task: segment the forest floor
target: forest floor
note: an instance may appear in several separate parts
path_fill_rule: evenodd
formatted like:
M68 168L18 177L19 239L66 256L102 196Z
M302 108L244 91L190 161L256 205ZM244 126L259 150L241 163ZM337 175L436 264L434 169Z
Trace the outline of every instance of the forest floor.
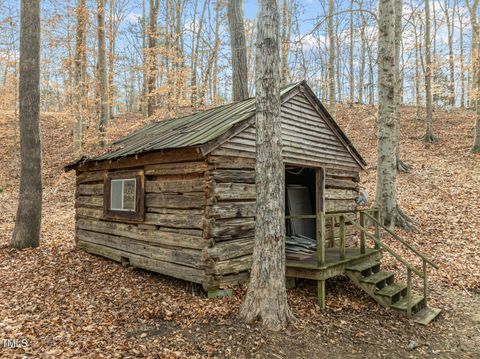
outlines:
M41 244L39 248L19 251L8 248L14 221L19 187L18 152L12 141L12 113L0 113L0 294L0 357L62 358L139 357L216 357L303 358L321 357L344 358L386 357L393 358L480 358L480 156L469 153L473 132L473 114L465 111L435 112L434 125L439 142L433 145L422 142L423 122L415 119L414 109L404 108L402 115L402 159L413 167L409 174L400 174L398 193L400 206L416 220L417 232L399 232L441 266L430 273L432 290L430 304L443 310L439 318L426 327L412 323L393 311L383 309L343 277L327 281L327 309L321 312L316 304L314 283L302 280L295 289L288 290L289 303L299 320L280 333L265 333L260 327L243 325L236 318L246 288L236 287L231 298L207 299L202 289L189 283L141 270L123 267L119 264L75 249L74 238L74 173L64 174L62 166L75 158L72 154L69 117L64 114L42 114L42 125L44 152L44 200ZM372 197L374 193L376 145L375 108L357 106L352 109L341 107L337 112L337 120L370 165L362 177L362 185ZM139 126L136 115L114 121L109 137L116 137ZM15 349L7 348L5 340L26 339ZM393 262L388 262L389 269L395 269Z

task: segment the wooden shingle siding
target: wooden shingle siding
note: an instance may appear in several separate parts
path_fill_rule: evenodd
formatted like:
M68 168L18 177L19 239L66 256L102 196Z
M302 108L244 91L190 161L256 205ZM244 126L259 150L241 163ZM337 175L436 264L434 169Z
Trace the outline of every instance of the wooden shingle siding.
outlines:
M336 134L328 125L324 117L317 111L304 94L299 93L281 105L282 128L283 156L286 163L314 167L323 167L359 171L360 167ZM211 153L214 155L237 156L255 158L255 128L251 126L228 140Z

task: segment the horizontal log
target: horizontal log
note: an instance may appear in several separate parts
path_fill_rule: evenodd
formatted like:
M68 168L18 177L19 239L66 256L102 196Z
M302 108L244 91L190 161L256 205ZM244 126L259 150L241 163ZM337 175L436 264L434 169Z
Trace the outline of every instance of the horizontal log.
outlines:
M199 178L195 178L186 179L178 180L162 180L161 178L157 178L157 180L146 180L146 193L174 193L197 192L203 192L206 186L206 181L203 177Z
M77 245L80 248L92 253L100 255L120 262L122 258L128 258L131 266L149 270L162 274L189 281L199 283L203 283L206 278L205 273L203 269L192 268L177 264L153 259L111 248L88 242L79 241Z
M77 195L103 195L104 191L104 184L102 183L100 184L81 184L77 186Z
M214 205L207 208L206 214L208 217L222 219L232 218L247 217L254 217L255 215L256 204L255 200L250 202L218 202Z
M245 238L241 239L215 243L214 247L205 249L207 257L215 260L220 261L239 257L254 253L253 251L254 238Z
M211 234L216 241L249 237L253 237L255 229L255 223L254 218L234 218L236 219L216 220L212 223Z
M205 291L209 291L216 290L224 288L229 288L229 287L248 282L250 275L249 271L243 271L243 272L231 274L223 275L219 275L207 274L206 277L207 278L205 282L203 282L203 287Z
M215 265L210 270L210 268L206 270L207 272L212 271L216 275L224 275L234 273L238 273L249 270L252 264L252 255L246 255L246 256L215 262Z
M326 175L328 179L328 177L340 179L350 179L356 182L360 181L359 180L360 174L359 176L359 171L348 171L329 168L326 171Z
M325 185L327 189L330 188L349 189L357 191L359 190L359 184L351 179L338 179L326 177L325 181Z
M146 165L144 169L145 171L145 175L176 175L181 174L202 173L208 170L208 163L204 161L196 161L192 162L180 162Z
M146 212L144 224L153 224L161 226L179 228L190 228L203 229L203 215L194 214L190 215L186 214L185 215L171 214L156 213Z
M79 196L76 200L76 204L77 206L98 207L102 207L103 209L104 201L104 197L102 196Z
M147 243L120 236L88 231L81 229L77 231L77 237L79 241L89 242L104 246L139 255L146 257L168 262L181 264L190 267L201 268L205 266L202 259L202 252L198 250L188 249L187 248L152 246Z
M179 216L201 215L205 214L204 213L204 209L195 208L189 209L184 209L164 208L152 207L148 207L146 212L165 214L173 214Z
M196 148L187 148L185 149L177 149L158 151L141 155L134 155L114 160L107 160L100 162L89 162L79 166L76 170L80 171L95 171L128 168L142 166L150 164L167 163L191 161L202 159L203 157Z
M112 248L100 245L94 244L94 243L77 240L77 248L80 249L87 250L85 251L119 262L121 262L122 258L122 253L119 251Z
M253 169L249 170L232 170L223 169L219 170L215 170L210 172L214 180L219 183L233 182L234 183L251 183L251 184L255 183L255 172Z
M206 201L205 193L201 192L192 192L190 193L185 193L181 194L177 193L150 193L146 194L146 207L172 208L181 209L198 208L202 208Z
M186 233L179 230L175 231L171 230L156 229L157 226L147 225L149 229L144 229L145 224L130 224L114 222L102 221L81 218L76 221L76 226L81 229L125 237L147 242L152 245L157 245L176 246L184 248L199 249L205 248L210 244L201 237L201 231L195 232L196 236L190 232Z
M77 184L93 182L103 182L106 176L107 171L91 171L87 172L77 172L76 180Z
M355 210L357 205L355 201L350 199L348 200L339 200L327 199L325 202L325 208L326 212L335 211L351 211Z
M255 184L227 183L216 183L214 190L214 195L216 199L220 201L235 200L242 200L255 199L256 195Z
M222 276L220 276L216 277L216 281L219 288L223 288L248 282L250 275L248 271L244 271L244 272Z
M214 168L219 169L255 169L255 159L251 158L238 157L228 156L218 156L210 155L207 159L208 162L214 165Z
M331 199L351 199L355 200L358 196L358 192L353 190L345 189L326 188L328 189L325 189L325 198L326 200Z
M103 208L93 208L81 207L77 207L76 210L76 215L80 217L87 217L92 218L101 219L104 217L104 213Z

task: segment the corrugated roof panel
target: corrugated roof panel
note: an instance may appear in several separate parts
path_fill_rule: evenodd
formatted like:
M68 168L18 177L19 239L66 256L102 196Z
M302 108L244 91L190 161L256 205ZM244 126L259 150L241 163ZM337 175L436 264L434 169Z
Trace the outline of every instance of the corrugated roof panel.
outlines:
M255 98L250 98L242 101L221 106L203 111L184 117L160 121L146 126L113 143L114 145L122 148L104 154L91 160L99 161L112 159L163 149L179 148L193 146L203 144L215 139L226 132L236 124L249 118L255 114ZM300 84L300 82L288 86L282 89L281 94L282 96Z

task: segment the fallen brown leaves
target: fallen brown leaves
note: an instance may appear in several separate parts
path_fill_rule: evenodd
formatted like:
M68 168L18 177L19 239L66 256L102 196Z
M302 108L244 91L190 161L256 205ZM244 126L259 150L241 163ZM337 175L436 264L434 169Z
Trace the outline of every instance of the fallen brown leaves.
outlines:
M18 189L18 163L10 134L3 138L0 148L0 245L0 344L0 356L11 357L24 354L30 357L263 357L384 357L473 357L478 354L479 331L480 247L477 243L479 237L480 157L469 153L473 120L469 113L458 111L451 113L435 112L435 126L440 142L434 146L421 142L423 123L414 121L414 109L403 110L402 133L402 158L413 167L412 172L399 176L399 198L402 208L417 221L418 233L401 233L442 266L438 272L431 271L432 289L432 304L445 309L442 317L427 328L413 325L396 313L381 308L343 277L327 282L327 311L320 312L316 304L314 283L301 281L298 287L288 292L290 304L299 319L296 324L279 333L264 333L259 327L238 323L236 318L245 288L236 288L232 298L207 299L201 289L192 284L144 271L129 268L75 249L73 233L73 173L63 174L63 165L74 158L70 146L71 119L66 114L45 114L42 118L44 146L44 206L41 248L33 250L14 251L7 247L13 227ZM337 112L339 122L371 166L375 165L376 148L374 108L356 107L352 109L340 108ZM137 116L129 116L115 122L109 131L109 138L114 138L139 125ZM369 189L370 198L374 193L375 172L373 168L362 176L362 185ZM29 346L15 349L4 348L2 339L28 339ZM1 133L11 134L11 114L0 114ZM395 262L387 262L388 268L395 268Z

